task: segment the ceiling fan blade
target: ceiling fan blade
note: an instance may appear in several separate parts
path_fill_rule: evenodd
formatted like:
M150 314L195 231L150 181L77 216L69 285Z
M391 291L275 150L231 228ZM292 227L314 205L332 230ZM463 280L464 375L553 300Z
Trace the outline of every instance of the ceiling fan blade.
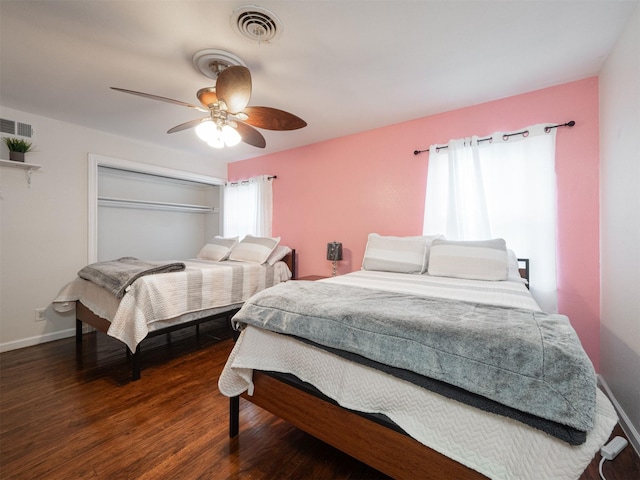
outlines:
M172 99L146 93L134 91L126 89L115 87L109 87L112 89L121 92L161 101L177 105L195 109L204 112L208 112L208 110L196 105Z
M237 124L236 130L240 133L243 142L256 147L261 148L265 148L266 144L266 141L260 132L254 128L248 125L241 122L236 122Z
M247 107L242 111L250 117L245 122L253 126L260 128L272 130L293 130L305 127L307 123L297 116L282 110L269 107L261 107Z
M216 92L217 98L225 103L228 112L234 114L240 112L248 105L251 95L252 84L249 70L243 66L231 66L222 71L218 77L216 83Z
M167 133L173 133L181 131L198 126L202 122L210 120L210 117L206 117L202 118L188 121L178 125L168 130Z

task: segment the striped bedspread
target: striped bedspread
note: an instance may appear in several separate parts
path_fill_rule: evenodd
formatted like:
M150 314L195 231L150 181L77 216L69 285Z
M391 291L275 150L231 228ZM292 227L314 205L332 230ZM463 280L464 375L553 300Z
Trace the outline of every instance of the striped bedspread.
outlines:
M111 322L108 334L122 341L133 351L149 332L155 329L154 324L189 313L221 307L241 304L256 293L290 278L291 273L285 263L279 261L274 265L229 261L215 262L200 260L188 260L184 271L146 276L137 279L119 303L115 297L105 291L96 293L96 286L85 280L78 278L63 288L54 301L54 309L58 304L62 310L65 303L80 300L93 311ZM113 307L115 301L117 305L111 315L107 315Z

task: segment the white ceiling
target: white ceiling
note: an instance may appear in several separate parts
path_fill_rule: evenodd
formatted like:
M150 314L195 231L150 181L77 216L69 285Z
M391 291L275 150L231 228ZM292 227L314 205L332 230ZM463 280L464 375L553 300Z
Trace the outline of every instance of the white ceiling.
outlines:
M304 0L287 1L45 0L0 1L1 62L0 79L0 102L3 106L229 162L296 147L596 75L639 0L494 1ZM240 57L251 70L253 83L252 105L270 106L294 113L308 122L307 128L288 132L261 131L267 140L266 150L244 145L217 151L198 140L193 129L168 135L168 128L202 115L191 109L116 92L108 88L113 85L197 104L196 90L214 83L193 68L192 57L196 51L207 48L223 49ZM230 18L235 8L252 3L271 10L284 24L280 37L270 44L257 44L232 29Z

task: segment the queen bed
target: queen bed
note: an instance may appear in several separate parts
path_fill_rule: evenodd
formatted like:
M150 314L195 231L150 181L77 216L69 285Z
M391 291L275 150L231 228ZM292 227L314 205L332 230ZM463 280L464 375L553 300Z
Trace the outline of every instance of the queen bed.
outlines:
M414 250L415 267L405 266L411 239L369 237L362 271L315 282L293 281L253 296L232 320L241 333L218 382L220 391L231 398L231 435L238 434L238 395L266 409L354 457L395 478L578 478L609 436L618 418L611 404L597 387L595 372L566 316L542 313L512 264L513 255L500 244L459 243L426 238L427 248Z
M200 323L217 319L228 320L252 294L293 278L295 270L295 251L288 247L278 245L280 238L254 237L248 235L244 240L216 238L211 240L202 248L197 258L178 262L148 262L129 257L89 265L80 270L78 277L64 287L53 302L54 309L60 312L76 310L76 343L82 345L83 323L124 343L132 357L132 380L140 379L140 344L145 339L194 325L198 333Z

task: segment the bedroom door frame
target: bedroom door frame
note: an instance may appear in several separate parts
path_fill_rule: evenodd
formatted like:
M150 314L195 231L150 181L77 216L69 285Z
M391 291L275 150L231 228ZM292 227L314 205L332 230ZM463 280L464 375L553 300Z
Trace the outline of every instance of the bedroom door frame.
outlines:
M96 263L98 256L98 177L99 167L110 167L133 172L153 175L175 179L195 182L209 185L222 186L226 183L225 179L164 167L111 157L89 153L88 158L88 247L87 255L88 263Z

